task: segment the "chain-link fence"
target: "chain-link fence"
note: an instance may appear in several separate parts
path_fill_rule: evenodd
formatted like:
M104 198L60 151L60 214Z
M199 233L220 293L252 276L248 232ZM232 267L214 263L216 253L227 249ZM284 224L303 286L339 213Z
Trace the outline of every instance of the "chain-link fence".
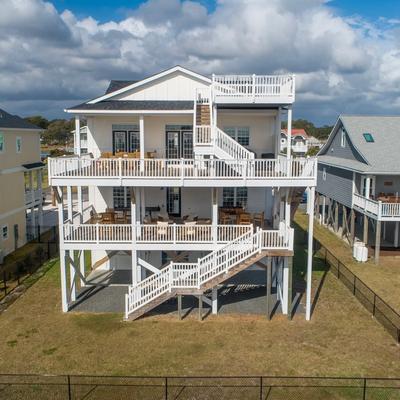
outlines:
M178 400L209 399L228 400L245 399L254 400L267 399L271 400L342 399L385 400L400 398L400 379L336 377L279 377L257 376L246 377L242 376L230 377L134 377L102 376L78 376L0 375L0 399L62 400L105 399L109 400L120 399L165 400Z
M358 300L383 326L398 343L400 343L400 314L396 311L369 287L352 272L334 255L325 247L315 240L315 248L322 256L326 265L330 270L353 294Z
M51 227L42 227L41 231L38 231L37 237L26 244L9 257L4 258L4 264L0 265L0 301L6 296L13 292L43 265L43 263L52 258L58 256L59 251L58 236L58 228L53 226Z

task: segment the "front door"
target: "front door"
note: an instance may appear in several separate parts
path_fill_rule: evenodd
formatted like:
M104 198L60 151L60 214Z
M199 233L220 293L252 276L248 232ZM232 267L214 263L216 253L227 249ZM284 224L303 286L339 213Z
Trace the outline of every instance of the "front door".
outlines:
M113 154L120 152L126 152L127 150L127 132L125 131L113 131Z
M179 158L181 157L180 152L180 132L178 131L167 131L166 134L166 154L167 158Z
M174 159L179 158L183 158L187 159L189 158L193 158L193 132L190 130L183 130L178 127L176 130L166 130L166 157Z
M181 188L177 187L168 187L167 190L167 213L172 216L179 217L181 216Z

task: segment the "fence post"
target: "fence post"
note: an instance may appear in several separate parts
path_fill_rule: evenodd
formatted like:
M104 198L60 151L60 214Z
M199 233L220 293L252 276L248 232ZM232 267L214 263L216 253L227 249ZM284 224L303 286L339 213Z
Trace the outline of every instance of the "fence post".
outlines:
M338 264L337 269L338 271L337 272L337 276L339 280L340 278L340 262L338 259Z
M260 376L260 386L259 399L262 400L263 400L263 378L264 377Z
M374 292L373 305L373 310L372 315L373 313L373 317L375 317L376 303L376 295Z
M367 381L366 378L363 378L363 400L366 400L366 385Z
M353 281L353 295L357 294L356 293L356 277L353 273L354 276Z
M4 286L5 296L7 295L7 291L6 278L6 272L4 269L3 274L3 280Z
M67 375L68 389L68 400L72 400L71 386L70 379L70 375Z
M164 395L165 400L168 400L168 377L165 377L165 397Z

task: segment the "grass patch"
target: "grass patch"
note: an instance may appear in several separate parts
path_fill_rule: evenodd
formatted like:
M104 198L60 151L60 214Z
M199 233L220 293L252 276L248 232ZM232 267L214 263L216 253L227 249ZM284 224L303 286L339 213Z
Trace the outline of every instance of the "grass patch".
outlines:
M0 342L0 373L94 374L113 375L289 375L334 376L400 376L399 350L392 339L336 278L328 274L322 288L317 306L310 322L305 321L304 315L296 315L291 322L285 316L277 315L269 322L264 316L244 315L226 315L210 316L200 323L195 316L179 321L176 317L164 316L142 318L134 322L122 322L122 314L101 314L61 313L61 306L58 262L54 261L38 281L5 312L0 315L0 328L2 335ZM301 233L296 232L296 245L297 253L294 267L296 276L304 277L305 248ZM320 279L321 274L317 263L313 279L314 291Z
M399 272L400 260L393 257L381 257L379 265L375 264L372 259L365 263L358 263L352 256L352 251L351 247L332 232L325 227L314 222L314 236L321 244L327 248L360 279L398 312L400 312L400 285ZM295 216L295 222L302 229L307 230L308 222L308 216L299 210ZM317 263L315 269L319 268Z

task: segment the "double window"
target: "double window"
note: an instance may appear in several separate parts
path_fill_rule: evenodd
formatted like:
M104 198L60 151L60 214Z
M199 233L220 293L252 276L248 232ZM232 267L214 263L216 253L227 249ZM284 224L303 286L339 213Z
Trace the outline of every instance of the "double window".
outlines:
M245 208L247 207L248 197L248 192L247 188L243 187L239 187L241 188L223 188L223 207L241 207Z
M224 127L224 131L231 137L243 146L249 146L250 144L250 131L249 127Z
M3 225L2 228L1 232L1 236L3 240L7 240L9 235L8 230L8 225Z
M113 153L124 152L134 152L140 150L140 138L139 127L136 125L113 125Z
M130 207L130 191L128 187L114 187L113 190L113 201L114 209L126 209Z

